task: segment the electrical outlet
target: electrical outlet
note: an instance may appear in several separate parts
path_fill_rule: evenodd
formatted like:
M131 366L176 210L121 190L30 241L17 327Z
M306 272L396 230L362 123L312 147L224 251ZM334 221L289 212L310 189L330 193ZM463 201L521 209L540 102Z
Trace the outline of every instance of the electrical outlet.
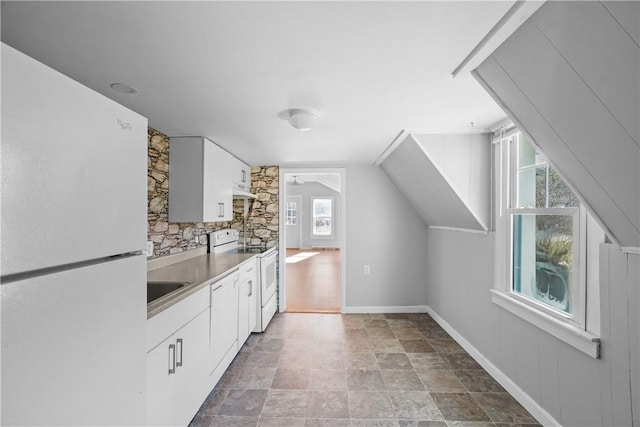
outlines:
M364 274L366 275L370 275L371 272L370 265L364 265Z
M147 241L146 253L147 257L152 257L154 254L154 242L152 241Z

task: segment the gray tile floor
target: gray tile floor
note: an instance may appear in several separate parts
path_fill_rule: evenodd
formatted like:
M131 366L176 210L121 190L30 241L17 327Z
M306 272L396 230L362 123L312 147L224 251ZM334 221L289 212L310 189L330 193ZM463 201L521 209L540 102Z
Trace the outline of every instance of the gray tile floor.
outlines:
M286 313L276 315L264 334L255 334L251 336L192 421L191 426L354 426L449 426L468 427L538 425L534 418L520 405L457 344L435 321L425 314L301 314Z

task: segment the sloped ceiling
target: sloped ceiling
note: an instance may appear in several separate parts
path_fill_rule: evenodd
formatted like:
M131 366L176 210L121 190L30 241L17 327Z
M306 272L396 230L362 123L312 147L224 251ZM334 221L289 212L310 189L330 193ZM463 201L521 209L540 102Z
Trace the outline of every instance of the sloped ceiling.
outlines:
M500 47L474 71L474 75L521 129L541 148L551 162L577 191L593 213L621 246L637 251L640 246L640 109L640 2L547 2Z
M418 213L427 226L451 228L486 232L490 227L490 214L491 156L490 143L488 134L404 134L390 151L377 162L380 167Z

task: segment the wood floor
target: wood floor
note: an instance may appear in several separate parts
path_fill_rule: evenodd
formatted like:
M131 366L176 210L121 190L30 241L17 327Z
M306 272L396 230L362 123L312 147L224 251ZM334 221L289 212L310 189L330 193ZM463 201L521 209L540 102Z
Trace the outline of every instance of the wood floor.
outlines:
M286 263L285 289L287 304L286 312L304 312L339 313L341 308L341 263L340 250L306 249L307 250L287 249L287 259L290 261Z

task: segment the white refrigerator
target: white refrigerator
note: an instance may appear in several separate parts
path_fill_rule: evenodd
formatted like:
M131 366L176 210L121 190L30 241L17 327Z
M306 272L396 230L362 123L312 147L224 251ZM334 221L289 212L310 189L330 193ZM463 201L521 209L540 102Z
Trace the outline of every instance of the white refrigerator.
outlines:
M1 148L0 261L1 319L0 424L5 425L142 425L145 421L146 260L143 254L146 240L147 119L42 64L3 43L1 54Z

